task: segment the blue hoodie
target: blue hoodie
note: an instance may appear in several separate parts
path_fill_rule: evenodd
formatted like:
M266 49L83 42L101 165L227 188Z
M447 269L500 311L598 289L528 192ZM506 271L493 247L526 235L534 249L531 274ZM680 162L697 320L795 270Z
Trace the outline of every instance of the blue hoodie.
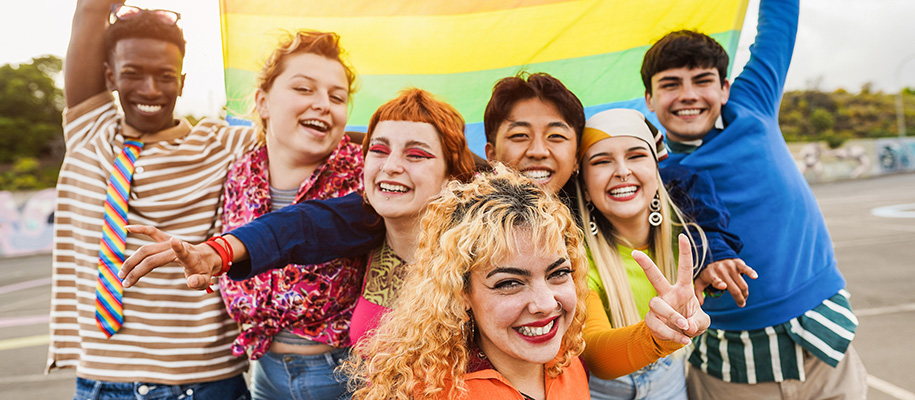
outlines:
M783 323L812 309L844 287L846 282L838 269L831 240L824 219L810 188L791 156L778 124L778 112L784 84L796 37L799 7L798 0L763 0L760 6L758 32L749 61L740 75L733 82L728 103L722 108L723 130L714 129L706 135L701 146L691 153L672 153L663 164L685 166L710 172L720 198L731 213L730 229L742 239L744 246L739 256L760 274L757 280L748 280L750 294L745 308L739 308L727 292L721 298L706 298L703 309L711 316L711 328L736 331L759 329Z

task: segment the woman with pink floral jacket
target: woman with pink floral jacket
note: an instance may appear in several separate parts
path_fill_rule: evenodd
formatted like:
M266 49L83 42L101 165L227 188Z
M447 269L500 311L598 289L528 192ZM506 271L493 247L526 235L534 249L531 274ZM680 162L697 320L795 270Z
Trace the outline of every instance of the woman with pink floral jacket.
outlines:
M255 97L255 109L261 146L240 158L230 169L225 186L223 228L228 231L267 213L304 200L333 198L362 191L363 157L360 144L353 143L344 133L354 73L342 60L338 36L333 33L301 31L291 36L274 51L261 72ZM237 357L246 353L253 360L251 392L254 399L281 398L348 398L345 379L334 376L334 369L347 354L349 325L365 269L365 257L348 257L314 265L290 265L263 273L241 282L222 276L220 286L228 312L239 324L241 332L234 342L233 352Z

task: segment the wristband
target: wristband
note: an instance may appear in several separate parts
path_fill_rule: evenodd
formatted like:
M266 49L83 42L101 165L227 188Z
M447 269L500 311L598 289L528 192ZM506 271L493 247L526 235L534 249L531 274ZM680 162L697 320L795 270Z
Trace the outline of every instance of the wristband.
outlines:
M234 257L234 251L227 241L222 236L216 236L207 240L205 243L215 250L220 257L222 265L220 271L213 276L217 277L220 276L228 272L232 264L232 260ZM209 286L205 289L207 293L213 293L213 290Z
M707 288L704 291L705 295L711 298L717 298L722 296L724 292L723 290L715 288L716 289L711 290Z
M234 250L227 240L222 236L216 236L210 239L214 242L219 243L224 247L228 254L227 261L224 257L223 262L223 267L221 271L217 276L222 275L227 273L232 265L234 258Z

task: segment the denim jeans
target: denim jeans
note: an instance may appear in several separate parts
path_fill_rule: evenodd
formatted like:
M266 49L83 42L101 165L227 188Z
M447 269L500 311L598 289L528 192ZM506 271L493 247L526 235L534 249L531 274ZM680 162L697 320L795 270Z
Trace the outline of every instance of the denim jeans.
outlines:
M660 399L687 400L684 358L676 354L661 359L629 375L612 380L604 380L591 375L589 382L590 391L592 400L623 399Z
M345 348L321 354L315 355L280 354L269 352L259 359L253 362L251 385L252 398L256 400L279 399L310 400L325 400L351 399L351 394L346 389L347 377L335 373L335 369L347 357L349 349Z
M153 383L135 382L111 382L77 378L74 400L218 400L223 399L248 400L250 396L243 375L240 374L234 377L218 381L197 383L182 385L166 385Z

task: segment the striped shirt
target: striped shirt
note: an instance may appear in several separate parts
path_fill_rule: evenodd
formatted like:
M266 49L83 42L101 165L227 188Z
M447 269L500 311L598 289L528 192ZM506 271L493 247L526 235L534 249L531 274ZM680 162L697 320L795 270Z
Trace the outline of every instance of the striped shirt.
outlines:
M850 307L848 292L843 289L813 309L785 323L752 331L730 331L710 329L704 334L694 339L693 351L689 359L690 363L701 370L726 382L742 383L781 382L789 379L805 381L803 350L807 351L834 368L842 359L855 334L858 322Z
M254 147L254 133L250 128L228 127L223 121L205 120L192 128L184 119L176 127L142 136L122 122L112 95L105 91L64 112L64 132L67 150L58 181L53 258L53 274L48 371L58 368L76 368L78 376L93 380L179 384L220 380L238 375L247 368L247 360L232 356L230 347L237 333L236 325L226 312L218 292L209 294L187 288L183 268L174 263L154 270L123 294L124 320L122 328L108 340L95 325L94 308L98 255L102 230L107 182L114 161L127 138L136 138L146 143L136 162L128 203L128 223L155 226L168 234L189 242L200 242L221 231L219 214L223 184L227 170L237 157ZM131 254L152 239L128 233L126 254Z

